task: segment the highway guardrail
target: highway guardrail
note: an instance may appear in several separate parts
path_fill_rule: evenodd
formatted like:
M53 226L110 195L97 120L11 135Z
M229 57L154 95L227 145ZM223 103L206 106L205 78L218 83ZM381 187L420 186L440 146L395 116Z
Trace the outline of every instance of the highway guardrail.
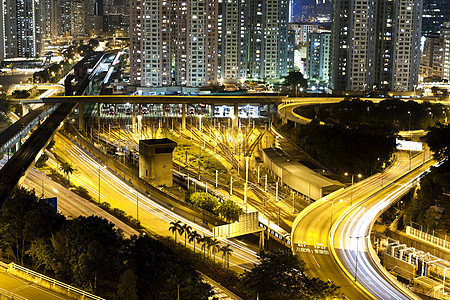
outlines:
M14 263L10 263L8 273L12 270L18 270L27 274L45 281L48 282L65 290L79 295L84 299L105 300L105 299L85 291L67 284L59 281L53 278L46 276L34 271L21 266Z

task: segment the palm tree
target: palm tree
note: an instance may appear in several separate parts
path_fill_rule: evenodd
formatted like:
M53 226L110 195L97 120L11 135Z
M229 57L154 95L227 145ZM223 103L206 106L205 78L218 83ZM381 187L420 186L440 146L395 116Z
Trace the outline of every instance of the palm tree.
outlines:
M226 258L227 268L229 268L229 257L233 251L229 246L229 244L226 245L221 247L219 250L220 251L223 253L222 256L223 262L225 257Z
M210 239L210 238L204 235L203 236L201 239L201 241L203 244L201 247L204 253L204 259L205 261L206 252L207 247L209 250L208 244L210 243L208 243Z
M175 245L176 245L177 239L177 232L179 232L181 227L181 221L178 220L178 221L175 222L175 221L170 222L171 226L169 227L169 231L173 232L174 234L175 241Z
M208 248L211 249L212 253L214 256L214 264L215 262L215 257L216 249L217 251L219 244L220 246L220 242L217 239L213 238L215 239L210 239L209 243L208 244Z
M196 240L198 242L200 242L201 236L198 232L194 230L194 231L191 232L189 236L189 242L193 242L194 248L194 254L195 252L195 248L196 250L195 244Z
M72 166L67 162L62 162L60 166L60 170L64 172L67 176L68 181L69 179L69 175L73 173L74 170Z
M186 243L187 235L189 235L191 233L192 227L187 224L183 224L185 225L181 226L182 230L185 235L185 249L186 247Z

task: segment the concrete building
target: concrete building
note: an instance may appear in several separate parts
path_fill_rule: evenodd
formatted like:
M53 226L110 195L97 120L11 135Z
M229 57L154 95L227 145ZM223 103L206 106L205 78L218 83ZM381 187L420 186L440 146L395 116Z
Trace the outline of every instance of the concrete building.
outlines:
M250 3L249 26L249 73L250 77L260 79L277 79L286 76L289 70L288 67L293 65L293 51L289 51L288 45L289 37L288 23L289 19L289 4L288 0L252 0Z
M306 78L314 85L318 81L320 82L322 87L326 86L329 81L330 50L331 33L310 33L308 37L307 47L306 72ZM316 90L318 87L316 84Z
M74 37L81 37L85 36L85 7L83 1L79 0L75 0L70 3L71 23L70 21L71 27L71 36Z
M331 53L332 59L331 63L330 86L333 91L360 91L378 89L397 91L412 91L418 80L420 53L421 14L422 10L421 0L382 1L368 0L338 0L333 3L333 20Z
M450 1L446 0L424 0L423 3L422 29L422 35L438 34L442 25L446 22L450 21Z
M442 43L443 58L442 65L442 77L450 82L450 22L445 22L441 28L440 31L440 35Z
M218 19L218 47L219 53L218 58L219 62L218 71L218 79L227 82L235 82L248 77L247 73L248 65L248 18L249 8L248 1L244 0L219 0Z
M419 69L419 76L423 79L430 77L443 78L443 41L440 36L426 36Z
M317 200L330 193L331 193L345 186L337 181L328 178L315 172L286 154L280 148L267 148L263 150L263 159L265 167L274 175L275 175L279 178L279 182L288 186L292 189L304 195L310 200Z
M139 177L158 186L160 185L164 185L169 187L172 186L172 153L177 144L173 141L164 137L163 139L159 139L139 140Z
M20 57L35 57L39 55L41 46L41 27L39 13L39 1L35 0L26 1L14 0L0 0L0 59Z
M130 81L131 85L151 88L152 87L169 86L174 85L196 87L204 86L217 82L217 62L218 50L217 44L218 18L218 0L207 0L165 1L153 0L149 1L131 0L130 5L130 62L131 76Z
M294 31L295 39L295 46L304 45L306 45L308 41L308 34L318 32L319 28L319 24L309 23L290 23L289 25L289 29Z

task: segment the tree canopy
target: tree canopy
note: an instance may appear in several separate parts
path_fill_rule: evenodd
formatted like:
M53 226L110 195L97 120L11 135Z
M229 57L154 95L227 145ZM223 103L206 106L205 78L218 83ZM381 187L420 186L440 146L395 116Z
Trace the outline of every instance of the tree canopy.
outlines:
M210 286L205 283L186 257L175 254L173 250L160 242L146 235L125 239L120 231L111 223L105 219L96 216L78 217L72 220L67 220L59 214L46 202L39 199L34 192L19 187L4 203L0 210L0 247L3 253L9 253L16 262L31 266L37 271L42 272L57 279L108 299L175 299L178 286L180 287L180 298L185 299L206 299L213 294Z
M440 158L448 157L450 153L450 126L442 124L436 124L438 125L430 129L425 138L426 141L432 152L434 152L435 157Z
M291 71L286 78L286 84L294 88L297 86L306 90L308 86L307 81L301 72Z
M259 295L259 299L322 299L338 294L338 287L333 283L321 281L319 278L309 278L305 273L305 263L289 251L278 249L268 253L263 251L259 253L260 264L255 266L251 271L246 271L243 276L242 287L249 295Z

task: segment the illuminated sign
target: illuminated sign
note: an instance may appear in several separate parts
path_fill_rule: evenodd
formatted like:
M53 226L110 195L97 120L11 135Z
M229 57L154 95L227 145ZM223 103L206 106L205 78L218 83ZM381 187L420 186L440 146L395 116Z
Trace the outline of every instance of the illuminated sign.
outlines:
M422 151L423 149L422 143L420 142L407 141L403 140L396 139L396 146L398 150L403 150L418 151Z

